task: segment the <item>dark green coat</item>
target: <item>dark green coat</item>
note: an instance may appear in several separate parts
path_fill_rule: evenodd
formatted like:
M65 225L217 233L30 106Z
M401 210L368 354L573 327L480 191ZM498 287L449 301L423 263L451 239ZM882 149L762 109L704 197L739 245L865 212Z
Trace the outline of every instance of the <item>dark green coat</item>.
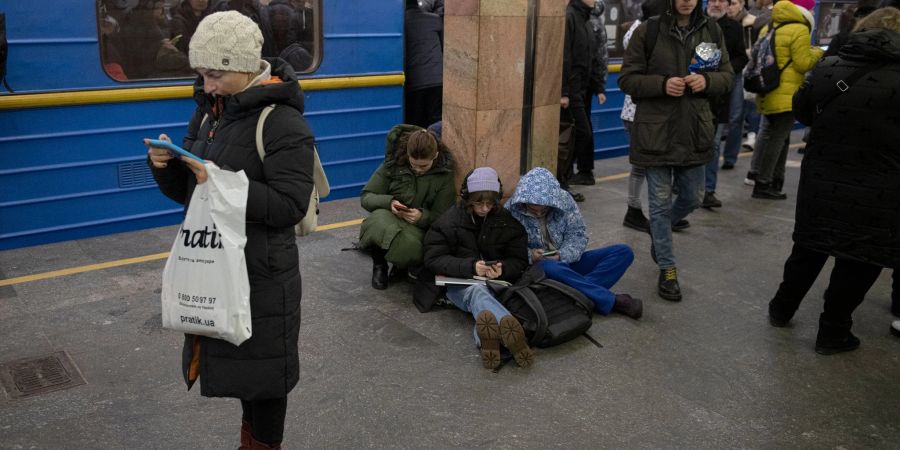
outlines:
M719 26L703 15L699 1L691 17L688 30L683 38L677 33L671 3L667 12L652 19L659 21L659 30L655 46L646 46L648 21L641 24L634 33L626 51L618 83L623 92L631 96L636 106L636 112L631 130L630 159L631 164L646 166L690 166L708 163L713 157L713 140L716 124L710 106L710 96L717 97L727 96L733 81L733 74L722 31L718 30L717 48L723 49L718 71L703 72L707 86L704 92L697 94L687 91L682 97L669 97L664 90L669 77L684 77L690 73L688 68L697 45L703 42L712 42L714 35L709 28ZM647 54L648 47L652 47L652 54Z
M434 221L453 205L456 196L454 162L447 148L441 144L438 156L430 170L418 177L407 164L398 165L393 162L393 144L402 132L421 129L411 125L398 125L390 130L386 139L385 160L368 181L361 194L361 206L371 213L361 224L359 247L364 248L376 246L389 251L386 256L388 261L399 267L419 266L422 261L422 243L425 232ZM394 199L408 206L422 210L422 217L418 223L410 224L394 216L390 210L390 204Z

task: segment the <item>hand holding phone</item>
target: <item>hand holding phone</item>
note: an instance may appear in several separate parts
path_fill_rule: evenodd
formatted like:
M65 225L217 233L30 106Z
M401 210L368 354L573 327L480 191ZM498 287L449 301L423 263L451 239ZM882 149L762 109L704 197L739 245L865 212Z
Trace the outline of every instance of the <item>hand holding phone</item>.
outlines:
M542 254L543 257L553 256L558 254L560 252L557 250L552 250L548 251L544 251Z
M169 43L174 46L178 43L183 36L182 34L179 34L170 39Z
M483 261L483 264L486 266L493 266L501 262L498 260L489 260L487 261Z
M144 139L144 142L152 147L161 148L168 150L173 154L173 157L184 156L195 160L201 163L205 163L205 161L188 151L168 141L156 139Z
M395 210L396 209L399 211L409 211L410 209L410 208L403 204L398 202L395 206Z

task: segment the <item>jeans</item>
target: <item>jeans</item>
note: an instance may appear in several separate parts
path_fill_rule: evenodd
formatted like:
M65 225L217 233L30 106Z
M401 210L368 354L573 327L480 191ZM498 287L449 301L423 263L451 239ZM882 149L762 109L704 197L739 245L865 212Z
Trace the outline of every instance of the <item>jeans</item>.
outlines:
M775 179L784 180L785 166L791 132L794 122L794 116L792 111L775 114L766 115L768 125L762 132L759 138L762 142L756 149L761 151L759 163L759 172L756 182L767 183L772 183Z
M463 311L470 312L475 319L481 311L490 310L498 321L505 316L510 315L510 312L494 297L489 289L484 285L473 285L469 286L447 286L446 298L459 309ZM476 346L480 347L480 340L477 335L477 330L473 325L473 334Z
M630 247L624 244L619 244L584 252L577 262L569 263L548 259L542 260L540 264L546 275L550 279L558 281L574 288L594 302L596 311L601 314L606 315L612 310L615 302L615 295L609 290L622 276L633 261L634 255Z
M713 142L713 159L706 164L705 173L705 191L708 193L715 193L717 182L717 173L719 169L719 161L721 146L721 137L726 126L726 124L717 124Z
M656 253L658 266L660 270L675 267L671 226L676 222L684 218L701 204L703 192L703 181L705 169L705 165L683 167L669 166L659 166L647 167L648 199L650 214L651 236ZM679 194L673 203L672 195L673 186L677 187Z
M758 132L760 119L760 115L756 107L755 102L743 99L743 77L736 73L729 106L729 120L727 136L723 153L725 163L735 164L741 148L744 123L746 119L748 132Z

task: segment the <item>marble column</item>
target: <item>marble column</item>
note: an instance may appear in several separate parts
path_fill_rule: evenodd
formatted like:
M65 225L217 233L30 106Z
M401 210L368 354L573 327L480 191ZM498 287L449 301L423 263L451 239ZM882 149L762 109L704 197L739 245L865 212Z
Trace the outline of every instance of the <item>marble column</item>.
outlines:
M443 88L443 139L459 162L459 179L477 166L491 166L497 170L503 182L506 196L511 194L520 175L532 167L540 165L555 171L557 150L564 19L566 0L453 0L445 3L444 83Z

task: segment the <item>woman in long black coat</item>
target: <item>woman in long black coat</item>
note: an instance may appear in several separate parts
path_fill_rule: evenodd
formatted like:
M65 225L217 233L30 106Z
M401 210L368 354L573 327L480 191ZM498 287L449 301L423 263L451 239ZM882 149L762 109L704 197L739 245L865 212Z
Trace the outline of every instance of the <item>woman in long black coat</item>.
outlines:
M900 23L900 9L882 7L861 21L837 56L822 60L795 96L793 110L801 122L812 127L801 170L792 253L785 264L783 281L769 307L770 322L775 326L786 326L830 255L835 257L835 265L825 295L824 310L820 317L815 351L823 355L855 350L861 342L851 333L852 313L884 268L900 268L900 120ZM839 80L846 80L851 86L842 93L836 86ZM854 73L861 74L854 83Z
M226 170L244 171L249 179L245 254L250 286L250 301L253 336L238 346L219 339L186 335L183 350L183 373L189 388L199 378L202 396L240 398L243 410L240 448L278 448L282 439L287 396L299 380L298 338L300 321L301 280L294 227L306 214L313 185L313 136L303 117L303 96L291 66L279 58L261 60L262 35L256 24L235 10L208 15L199 25L190 44L190 64L200 75L193 88L197 106L183 145L186 149ZM164 194L187 207L195 186L206 181L205 166L186 158L174 159L164 149L150 148L149 153L153 175ZM262 161L256 150L255 133L261 110L271 104L276 104L265 122L263 140L266 157Z

